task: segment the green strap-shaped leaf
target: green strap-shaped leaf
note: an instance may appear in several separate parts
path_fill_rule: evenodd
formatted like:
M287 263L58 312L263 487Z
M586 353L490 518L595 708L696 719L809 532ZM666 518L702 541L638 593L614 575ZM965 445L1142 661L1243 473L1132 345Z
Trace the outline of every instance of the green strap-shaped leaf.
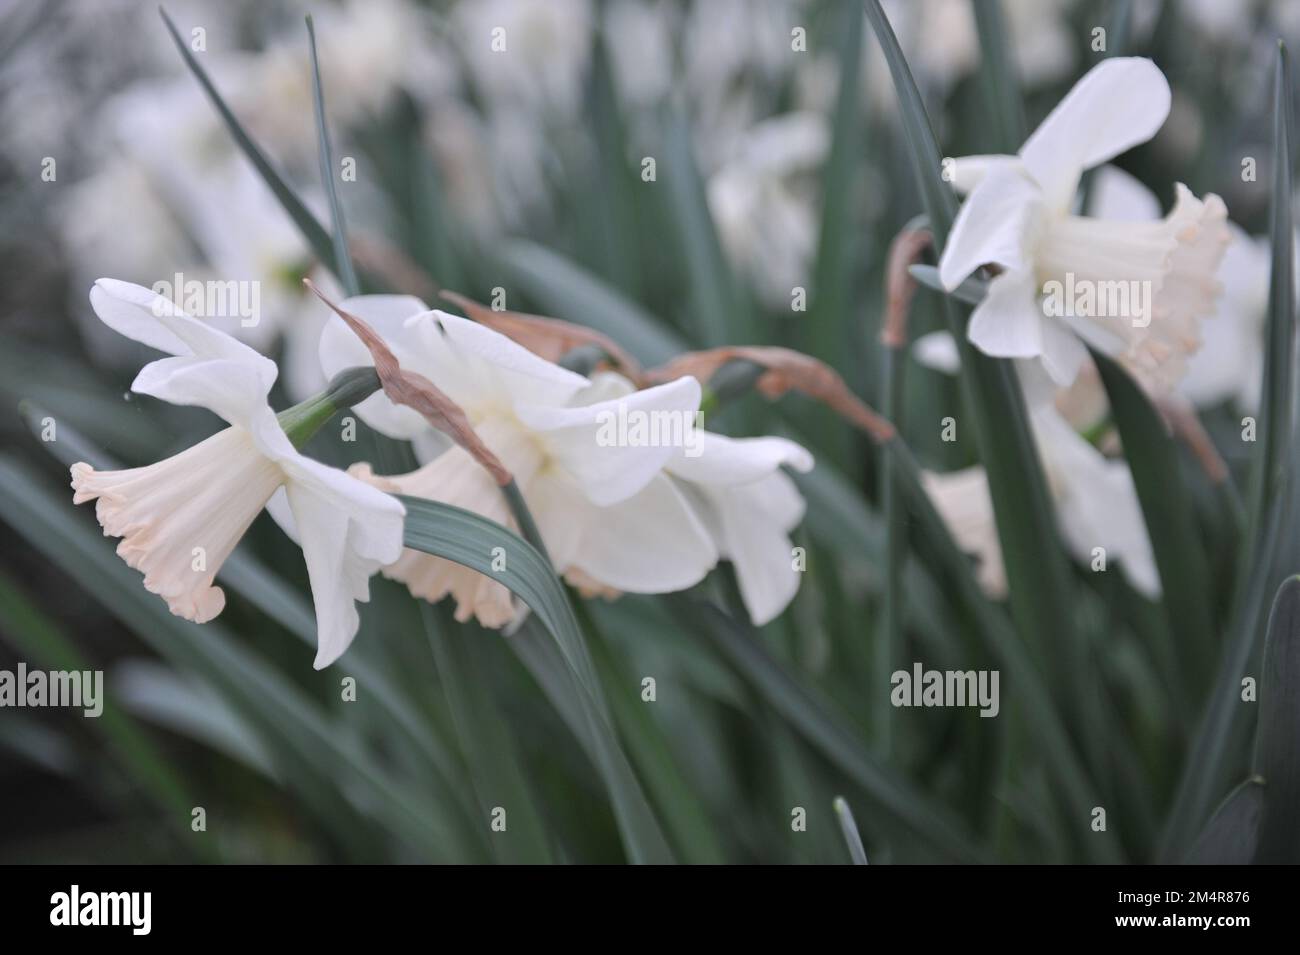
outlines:
M167 812L168 829L176 834L189 833L190 810L196 803L185 780L179 776L149 735L112 697L104 698L101 717L90 721L91 728L101 735L118 757L129 775L159 807ZM53 668L70 671L86 671L94 668L80 650L42 610L32 602L7 575L0 574L0 632L26 659ZM220 849L203 839L196 843L186 839L184 849L210 861L220 861Z
M1257 843L1260 812L1265 790L1262 779L1251 779L1244 782L1233 791L1213 815L1188 855L1187 861L1193 864L1229 865L1248 865L1254 857Z
M1279 45L1274 87L1274 168L1270 212L1272 255L1264 369L1258 435L1248 503L1248 529L1233 601L1231 633L1206 710L1191 747L1162 844L1162 856L1172 859L1185 853L1195 833L1233 778L1242 778L1249 733L1249 712L1240 704L1241 683L1258 654L1267 602L1279 580L1276 558L1291 505L1288 468L1293 438L1295 308L1290 117L1291 97L1289 60L1285 46Z
M694 342L699 346L714 347L745 340L740 333L741 320L740 294L731 265L724 253L708 204L704 184L696 162L689 123L684 115L674 112L667 116L664 145L665 153L664 174L672 213L670 220L687 278Z
M894 441L880 448L879 463L880 503L884 518L884 578L881 592L879 632L875 636L875 674L879 687L884 687L883 678L905 662L902 658L904 650L903 576L908 556L908 531L906 502L901 493L896 472ZM885 345L881 350L881 413L898 428L903 428L903 372L906 361L905 346ZM878 750L887 758L893 749L894 706L886 695L878 689L874 718L878 734Z
M836 797L833 804L853 865L868 865L868 859L860 837L857 825L851 809L847 801L842 797Z
M598 687L595 675L581 638L577 622L565 592L549 562L532 545L505 527L476 513L439 502L406 496L398 496L407 510L404 545L471 568L503 584L535 613L557 641L566 661L586 690L594 696ZM497 555L503 556L504 570L496 570L493 565Z
M313 19L309 14L306 19L309 40L312 69L314 110L318 136L318 152L323 182L329 202L332 224L332 244L336 274L347 296L359 295L360 289L348 244L346 225L337 187L337 172L334 167L333 153L328 132L322 82Z
M613 812L630 861L637 863L663 864L676 861L629 761L617 741L608 718L598 711L597 703L581 687L555 642L533 616L507 642L527 668L590 757L610 793Z
M1290 577L1279 590L1272 607L1264 650L1259 689L1259 715L1256 756L1256 773L1264 779L1264 789L1255 862L1295 864L1300 862L1300 577Z
M1029 732L1040 744L1042 757L1052 770L1071 818L1085 820L1091 807L1097 805L1096 789L1080 761L1077 745L1070 736L1040 669L1036 666L1002 612L985 597L971 571L968 557L959 550L920 480L920 472L907 447L895 439L891 457L901 493L907 496L911 512L917 521L916 540L926 540L956 588L959 601L967 608L976 624L976 634L994 659L1006 670L1007 686L1014 685L1022 706ZM1099 861L1118 862L1115 842L1094 836L1083 841L1083 847Z
M433 607L420 600L420 610L443 690L468 764L484 826L497 806L506 810L508 825L503 832L494 832L489 842L499 861L515 864L546 864L552 861L549 839L531 787L523 771L522 759L500 701L493 697L500 691L490 668L491 643L498 635L473 625L442 626Z
M1145 519L1163 589L1163 604L1171 633L1176 635L1180 658L1188 665L1182 681L1187 690L1195 689L1193 663L1213 655L1217 642L1209 599L1210 589L1207 558L1193 522L1193 512L1187 491L1181 480L1176 445L1161 417L1143 391L1115 361L1093 349L1092 356L1104 385ZM1168 679L1173 681L1177 675L1168 673Z
M439 502L403 496L399 498L406 507L405 546L456 562L499 581L524 602L553 639L560 655L552 657L549 646L538 646L531 617L511 643L524 640L537 652L524 658L548 695L583 743L606 784L629 856L635 862L671 862L673 857L615 735L595 671L568 598L549 561L536 548L510 530L478 514ZM494 568L495 557L504 555L504 570ZM538 675L537 667L545 668L545 675Z
M1009 153L1016 151L1026 138L1026 125L1023 105L1016 74L1016 62L1002 6L1001 0L978 0L973 6L980 47L980 78L989 112L994 118L994 131L996 135L995 151Z
M7 492L0 496L0 517L57 565L156 652L174 665L200 677L250 720L288 784L356 859L374 856L374 823L381 823L430 860L467 861L475 856L462 820L449 805L433 803L422 793L396 779L348 734L342 732L312 700L215 621L201 626L172 615L165 602L143 588L139 573L127 566L86 515L75 515L69 494L56 496L26 467L8 455L0 457L0 482ZM360 806L351 802L350 791L361 794L360 802L374 809L363 815ZM354 786L340 789L337 778L343 773Z
M637 769L648 793L656 806L680 858L689 864L721 864L726 861L717 834L696 786L688 779L673 752L664 728L641 698L638 684L619 663L603 634L597 634L595 622L584 606L579 605L578 610L591 640L592 654L604 685L610 688L611 707L616 725L627 742L628 757Z
M917 840L944 856L958 861L973 862L983 859L983 851L974 843L959 821L946 809L876 760L862 745L858 736L765 650L750 626L721 611L717 606L696 597L672 594L669 599L675 614L703 629L722 653L803 738L877 801L880 812L912 832Z
M918 184L937 248L941 248L956 213L957 203L950 187L941 177L942 156L921 97L896 37L878 0L866 0L865 12L885 56L899 102L899 109L912 157Z
M839 88L833 115L833 138L822 176L822 204L818 245L812 275L811 319L806 324L810 352L842 373L849 373L851 352L845 345L859 340L853 303L854 279L860 266L859 255L861 238L854 212L862 191L856 188L860 175L865 124L862 109L865 24L858 0L843 0L834 12L838 46Z

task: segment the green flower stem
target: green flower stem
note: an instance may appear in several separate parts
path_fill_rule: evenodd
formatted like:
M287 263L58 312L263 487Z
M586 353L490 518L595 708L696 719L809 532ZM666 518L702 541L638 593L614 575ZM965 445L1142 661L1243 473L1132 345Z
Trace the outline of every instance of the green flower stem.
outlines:
M333 415L362 401L381 388L378 376L374 369L369 367L357 367L342 371L332 379L323 392L277 414L278 422L296 448L301 449Z
M877 707L874 716L879 752L888 759L893 749L893 707L886 689L893 669L903 663L902 571L907 555L907 528L905 506L894 470L892 442L882 446L879 463L880 500L885 519L885 578L882 593L880 624L881 628L876 644L876 685ZM902 348L885 345L882 350L881 374L882 415L899 427L897 417L902 410Z
M550 559L539 530L517 484L512 478L508 484L502 486L502 492L520 529L522 536L540 552L549 561Z

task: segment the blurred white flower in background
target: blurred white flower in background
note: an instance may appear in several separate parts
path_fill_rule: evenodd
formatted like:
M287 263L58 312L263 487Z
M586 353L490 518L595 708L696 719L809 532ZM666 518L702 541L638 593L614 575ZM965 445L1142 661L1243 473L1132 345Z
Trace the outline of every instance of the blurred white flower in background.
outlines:
M1082 172L1151 138L1169 113L1170 89L1162 73L1149 59L1114 57L1091 69L1028 139L1017 156L975 156L957 160L951 170L956 189L970 192L957 215L940 261L940 278L950 291L982 265L999 266L967 329L972 344L996 357L1039 358L1058 385L1072 383L1087 355L1076 333L1121 360L1145 384L1158 391L1169 392L1185 372L1186 358L1200 346L1199 321L1212 312L1219 287L1214 277L1229 238L1223 201L1211 193L1201 202L1179 183L1173 210L1158 222L1109 221L1070 214ZM1112 284L1150 293L1145 313L1099 314L1064 319L1047 315L1040 295L1049 281L1070 289L1076 282L1099 293Z
M976 578L986 594L999 599L1007 595L1008 585L986 471L978 465L947 472L922 471L922 481L924 488L960 550L974 557Z
M746 273L770 308L788 308L793 287L806 286L818 236L817 176L828 153L830 134L824 115L805 111L788 113L754 124L737 144L737 152L707 180L707 200L725 250L734 263Z
M450 11L442 40L447 46L446 60L458 65L457 83L443 95L426 98L426 135L449 186L447 193L459 216L483 235L518 230L533 219L548 220L553 211L553 174L558 155L570 140L584 136L582 114L584 83L590 58L593 13L590 0L559 0L541 4L526 0L486 0L478 3L458 3Z
M605 5L603 27L616 88L624 105L632 110L655 105L667 94L672 84L675 66L674 34L676 11L667 0L613 0Z
M62 238L82 281L107 271L151 286L164 281L179 296L174 277L180 274L186 283L216 280L256 283L260 304L256 320L225 314L200 316L208 323L265 352L282 340L286 351L284 383L292 398L304 398L322 385L314 345L323 323L318 308L308 304L300 279L316 273L310 248L236 144L192 76L181 65L152 10L149 25L158 34L172 72L163 78L142 80L104 102L90 128L90 141L109 158L73 186L54 208ZM429 26L420 10L399 0L355 1L316 13L316 33L332 123L345 127L379 113L402 86L433 95L449 86L452 77L444 57L428 56ZM260 53L239 52L215 33L205 38L204 65L234 112L278 164L300 172L309 185L297 192L321 219L325 210L319 187L310 59L306 36L278 37ZM94 343L122 355L93 319L83 327ZM207 18L175 14L184 37L191 21L208 30ZM132 210L131 228L123 230L120 211L125 205Z
M1063 540L1074 559L1087 566L1094 564L1094 548L1104 548L1107 568L1117 559L1126 578L1137 591L1154 600L1161 591L1144 518L1127 461L1109 457L1084 436L1101 422L1108 410L1104 390L1090 361L1069 388L1059 388L1034 363L1022 361L1016 365L1030 417L1030 423ZM923 471L923 485L958 546L976 558L978 580L992 597L1006 596L1007 583L986 472L981 465L949 472ZM946 331L918 337L912 348L919 363L949 375L961 369L956 344Z
M165 599L173 613L202 624L216 617L226 605L223 591L212 581L257 515L279 493L286 503L282 526L302 546L310 579L318 631L317 669L329 665L347 649L360 624L354 601L368 599L368 579L380 565L395 560L402 547L404 507L393 498L341 472L300 455L286 435L266 399L278 373L275 363L221 332L186 315L166 299L141 286L102 278L91 291L91 302L102 322L122 335L172 355L144 366L131 389L175 404L203 406L221 416L230 426L178 455L144 467L103 473L82 462L71 467L76 504L97 499L96 514L107 536L122 537L117 553L132 567L143 571L145 588Z
M771 0L716 0L690 5L680 32L683 86L693 121L693 132L699 159L708 170L736 152L736 146L753 124L772 113L776 91L784 79L815 55L811 52L795 53L792 49L792 29L809 26L804 4Z
M920 88L945 97L956 83L977 70L980 60L978 33L970 0L883 0L882 4ZM1033 89L1064 77L1074 70L1077 57L1076 42L1068 17L1071 0L1003 0L1004 22L1009 32L1008 45L1015 57L1015 74L1025 86ZM882 55L869 56L865 73L868 97L878 110L894 111L896 102L887 63Z
M457 50L464 62L471 82L490 110L524 114L544 114L554 112L568 117L576 114L581 106L582 84L590 52L592 13L590 0L548 0L542 4L530 0L484 0L456 5L450 17Z

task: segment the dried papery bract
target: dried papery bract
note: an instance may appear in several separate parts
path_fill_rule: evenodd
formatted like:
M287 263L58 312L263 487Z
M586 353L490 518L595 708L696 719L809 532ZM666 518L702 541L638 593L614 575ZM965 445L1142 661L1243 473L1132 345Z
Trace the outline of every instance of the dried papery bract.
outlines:
M611 367L635 383L642 384L643 372L638 362L612 339L593 329L564 320L517 312L494 310L454 291L444 290L440 294L442 298L458 306L472 319L508 337L535 354L549 361L558 363L573 350L585 346L594 346L602 351Z
M881 331L881 341L887 348L900 349L907 344L907 322L910 306L918 284L908 267L918 261L922 252L932 244L932 234L928 228L905 228L892 241L888 257L886 278L887 284L885 313Z
M481 464L490 473L497 484L503 487L511 483L512 475L475 432L463 410L426 377L417 373L403 370L396 357L376 332L362 320L331 301L307 278L303 283L335 312L362 342L370 353L384 393L392 403L412 408L423 416L434 428L447 434Z
M720 348L686 353L645 374L649 383L665 382L688 375L706 383L723 366L733 361L749 361L763 369L756 383L757 390L770 399L776 399L794 390L823 403L880 443L892 440L897 433L893 425L859 399L846 384L840 375L824 363L806 354L782 347L725 346Z

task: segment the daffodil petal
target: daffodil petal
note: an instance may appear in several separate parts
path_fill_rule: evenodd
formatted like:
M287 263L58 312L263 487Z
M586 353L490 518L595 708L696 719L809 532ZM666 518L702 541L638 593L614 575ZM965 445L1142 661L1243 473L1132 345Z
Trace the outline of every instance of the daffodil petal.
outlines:
M626 500L641 490L693 438L687 437L700 403L701 389L695 378L687 376L668 383L591 405L563 408L518 404L514 411L544 445L553 463L562 467L591 502L603 507Z
M940 279L945 288L952 290L979 267L994 263L1008 270L1022 269L1026 262L1025 246L1031 226L1040 208L1038 187L1013 166L991 170L961 206L944 247L939 266Z
M1032 271L1024 270L999 274L989 284L986 296L973 312L967 330L969 341L984 353L996 357L1023 358L1037 357L1042 351L1043 324L1045 319L1036 300L1036 282Z
M136 393L149 395L173 404L208 408L231 424L249 427L251 421L261 410L268 410L266 380L255 367L227 359L203 359L192 357L172 357L152 362L140 370L131 387Z
M666 468L676 476L695 483L725 486L749 484L773 474L783 465L788 465L801 472L811 471L814 458L805 448L784 438L771 436L737 439L709 432L701 432L698 454L682 453L670 460Z
M1160 584L1144 518L1128 466L1125 462L1108 460L1100 451L1081 436L1050 407L1043 407L1033 417L1035 432L1045 465L1054 482L1058 517L1064 539L1078 561L1092 561L1094 548L1103 547L1112 559L1117 559L1129 581L1145 596L1154 597L1160 593Z
M233 424L242 424L258 407L265 406L266 396L278 376L275 363L225 333L187 315L166 298L137 284L104 278L97 281L90 294L91 305L103 322L123 335L174 356L145 365L133 384L133 390L176 404L206 406Z
M414 315L431 314L421 299L403 295L366 295L345 299L340 307L360 318L379 334L404 368L428 374L422 367L422 338L407 325ZM398 440L410 440L430 430L430 424L414 409L393 404L380 390L353 406L356 412L366 424L385 435ZM327 380L347 368L373 366L373 361L366 347L338 316L331 314L321 334L318 346L321 366Z
M410 350L405 331L405 323L413 316L429 312L428 307L419 298L403 295L363 295L349 298L340 303L340 308L360 318L380 336L401 361ZM321 335L319 349L321 366L326 377L330 378L347 368L372 366L373 362L367 348L339 317L332 313Z
M801 572L796 569L792 545L787 533L801 520L805 507L803 499L786 474L774 470L761 480L737 487L726 488L712 487L705 492L714 508L714 517L719 534L719 550L734 566L742 599L753 623L759 627L776 618L796 595L801 579Z
M1074 382L1082 366L1088 357L1087 349L1081 340L1062 322L1052 319L1044 318L1041 323L1042 343L1042 352L1041 356L1043 367L1056 385L1066 387Z
M1014 167L1020 163L1019 156L999 155L974 155L954 158L947 168L946 173L955 191L962 195L970 194L991 171Z
M589 384L588 379L536 355L506 336L476 322L440 311L433 313L452 347L447 357L447 363L430 376L451 398L471 410L471 395L476 398L486 392L498 402L520 406L564 404Z
M1148 58L1118 57L1104 60L1087 72L1028 139L1019 153L1026 169L1042 188L1049 208L1061 211L1069 209L1082 172L1151 139L1167 118L1171 104L1171 89L1161 70Z
M941 330L921 335L912 343L911 350L914 358L921 366L949 375L955 375L959 373L961 365L960 354L956 341L948 330Z
M1112 165L1106 165L1099 168L1095 174L1091 206L1085 213L1096 218L1121 221L1155 221L1162 217L1160 204L1156 196L1134 176Z
M697 584L716 563L718 555L713 539L679 490L667 476L660 473L635 495L615 505L597 509L588 515L581 543L572 564L600 583L618 590L633 593L661 593L678 591Z
M90 301L98 317L106 324L124 336L175 356L227 360L252 367L264 381L268 390L275 381L277 370L274 362L222 331L188 315L168 299L141 285L102 277L91 289Z
M404 509L398 500L345 474L301 457L285 466L290 478L286 485L286 495L308 570L318 627L318 651L313 665L319 670L338 659L354 639L360 622L355 602L369 600L369 577L383 565L394 562L401 554Z

